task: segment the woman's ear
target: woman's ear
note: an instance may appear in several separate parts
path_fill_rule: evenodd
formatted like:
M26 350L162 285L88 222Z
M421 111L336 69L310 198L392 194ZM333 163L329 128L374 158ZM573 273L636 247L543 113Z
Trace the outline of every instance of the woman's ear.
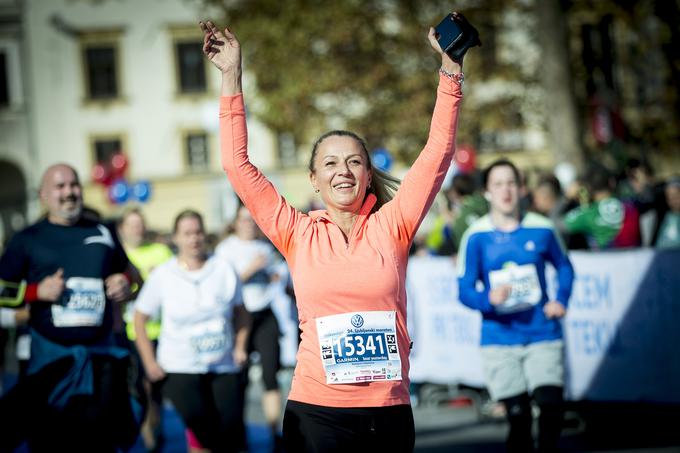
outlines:
M316 183L316 177L314 172L310 172L309 176L310 182L312 186L315 193L319 193L319 190Z
M489 192L485 192L484 194L484 198L489 202L491 201L491 196Z

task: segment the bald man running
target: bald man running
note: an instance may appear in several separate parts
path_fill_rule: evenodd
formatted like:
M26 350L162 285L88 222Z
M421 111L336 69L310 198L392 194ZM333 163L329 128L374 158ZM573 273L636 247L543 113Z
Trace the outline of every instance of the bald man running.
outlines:
M0 261L0 279L13 282L26 281L28 285L24 299L30 310L31 357L28 366L27 377L0 401L0 424L4 433L0 438L0 451L10 450L26 438L31 451L116 451L119 447L127 448L135 441L137 433L127 387L128 354L125 349L115 346L113 339L113 304L126 300L130 295L130 277L136 274L116 237L105 225L83 217L82 188L76 171L67 164L56 164L46 170L41 181L40 198L47 210L46 217L14 235Z

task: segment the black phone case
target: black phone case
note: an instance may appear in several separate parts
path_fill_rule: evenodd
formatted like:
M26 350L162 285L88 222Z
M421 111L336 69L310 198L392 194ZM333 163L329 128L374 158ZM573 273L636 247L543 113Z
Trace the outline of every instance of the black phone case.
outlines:
M455 43L461 39L463 35L463 32L454 18L453 14L448 14L434 29L439 36L437 39L442 49L447 53L451 50Z
M448 14L434 29L439 35L438 41L442 49L455 61L461 61L467 50L471 47L482 45L477 29L468 22L462 15L458 18L452 14Z

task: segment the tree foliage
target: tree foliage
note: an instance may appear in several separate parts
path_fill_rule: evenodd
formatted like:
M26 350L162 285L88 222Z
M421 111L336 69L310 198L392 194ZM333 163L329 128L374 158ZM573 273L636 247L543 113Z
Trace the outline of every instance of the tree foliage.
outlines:
M603 67L584 64L584 31L591 27L611 36L613 45L603 52L613 54L603 59L605 70L610 58L615 78L624 73L627 82L611 87L629 128L629 138L644 148L645 143L668 148L678 139L677 119L679 67L677 22L679 6L674 0L460 0L454 3L441 0L345 0L330 2L316 0L202 0L207 4L221 7L225 15L221 25L229 24L242 42L245 70L254 77L257 99L249 99L249 110L275 132L292 134L298 145L307 144L327 129L346 128L363 135L371 147L385 146L405 162L410 162L426 140L435 96L439 57L430 49L426 38L428 27L435 24L454 7L465 14L479 30L484 46L473 50L466 55L465 69L468 80L475 81L466 89L465 114L461 116L458 141L470 143L482 150L513 151L498 145L500 137L530 128L547 131L547 148L562 153L583 153L578 145L562 146L569 134L574 144L584 139L588 143L591 93L586 89ZM555 52L547 52L541 40L548 39L536 6L543 1L557 3L570 40L569 58L558 59ZM564 84L546 83L545 70L549 64L562 68L576 87L570 94ZM576 109L569 126L547 127L554 112ZM639 65L639 58L654 53L664 60L658 65ZM607 30L602 25L609 17L614 17L614 26ZM638 96L639 92L649 93L653 87L654 95ZM665 116L673 121L658 121Z
M308 143L322 132L331 128L347 128L358 132L366 138L371 147L384 146L407 160L421 148L426 138L434 102L439 58L430 48L427 39L428 27L438 22L452 6L447 1L377 0L327 2L318 0L243 0L223 3L226 21L241 40L245 70L255 76L257 91L264 101L253 108L256 115L274 131L293 133L297 143Z

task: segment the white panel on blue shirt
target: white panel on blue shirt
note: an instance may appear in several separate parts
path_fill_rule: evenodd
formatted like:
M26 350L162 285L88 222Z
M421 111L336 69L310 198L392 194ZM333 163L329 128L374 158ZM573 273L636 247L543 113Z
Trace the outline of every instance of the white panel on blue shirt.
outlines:
M542 294L536 266L532 264L517 265L513 264L489 273L489 280L491 288L493 289L503 285L510 285L512 288L511 293L504 303L495 307L498 313L508 313L526 310L531 308L540 302Z

